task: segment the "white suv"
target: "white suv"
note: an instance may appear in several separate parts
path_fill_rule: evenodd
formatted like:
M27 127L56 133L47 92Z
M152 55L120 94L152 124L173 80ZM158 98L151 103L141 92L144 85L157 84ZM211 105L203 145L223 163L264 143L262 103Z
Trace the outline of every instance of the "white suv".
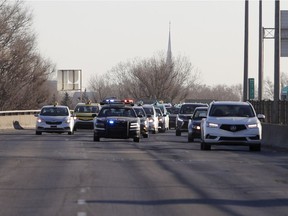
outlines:
M202 132L201 133L201 150L210 150L212 145L244 145L249 146L250 151L261 151L262 128L261 123L259 119L263 119L266 117L261 114L256 115L255 111L252 105L248 102L241 102L217 101L211 103L208 110L207 117L202 120L201 125Z

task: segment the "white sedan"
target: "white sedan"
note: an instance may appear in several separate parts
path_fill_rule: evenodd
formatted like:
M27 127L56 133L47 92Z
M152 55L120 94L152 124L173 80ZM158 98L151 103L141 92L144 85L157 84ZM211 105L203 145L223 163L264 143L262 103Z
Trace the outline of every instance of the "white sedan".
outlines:
M37 116L36 125L36 135L41 135L43 131L44 132L53 133L62 133L66 132L70 135L73 134L74 128L74 117L72 116L70 111L68 107L66 106L51 105L47 105L42 107L40 113L35 115L36 118Z

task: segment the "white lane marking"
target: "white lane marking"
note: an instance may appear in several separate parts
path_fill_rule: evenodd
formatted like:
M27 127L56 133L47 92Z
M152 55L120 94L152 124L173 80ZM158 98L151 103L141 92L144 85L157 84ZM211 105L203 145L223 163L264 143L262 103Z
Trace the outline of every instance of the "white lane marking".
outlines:
M81 199L77 201L78 206L79 205L83 205L86 204L86 200Z

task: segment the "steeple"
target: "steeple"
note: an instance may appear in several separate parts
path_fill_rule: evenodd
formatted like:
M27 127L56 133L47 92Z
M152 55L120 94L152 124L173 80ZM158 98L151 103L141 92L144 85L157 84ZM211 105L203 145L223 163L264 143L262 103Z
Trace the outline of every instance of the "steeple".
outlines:
M168 64L172 63L172 58L171 43L171 22L169 22L169 34L168 43L168 47L166 61L167 64L170 63Z

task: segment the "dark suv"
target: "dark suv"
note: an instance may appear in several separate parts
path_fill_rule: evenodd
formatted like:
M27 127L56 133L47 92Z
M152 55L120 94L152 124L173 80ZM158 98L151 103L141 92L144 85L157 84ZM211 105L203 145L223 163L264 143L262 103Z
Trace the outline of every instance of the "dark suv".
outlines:
M177 113L176 122L176 136L181 136L181 133L184 132L188 132L188 123L192 116L196 107L208 107L208 104L202 103L186 103L182 104L178 114Z

